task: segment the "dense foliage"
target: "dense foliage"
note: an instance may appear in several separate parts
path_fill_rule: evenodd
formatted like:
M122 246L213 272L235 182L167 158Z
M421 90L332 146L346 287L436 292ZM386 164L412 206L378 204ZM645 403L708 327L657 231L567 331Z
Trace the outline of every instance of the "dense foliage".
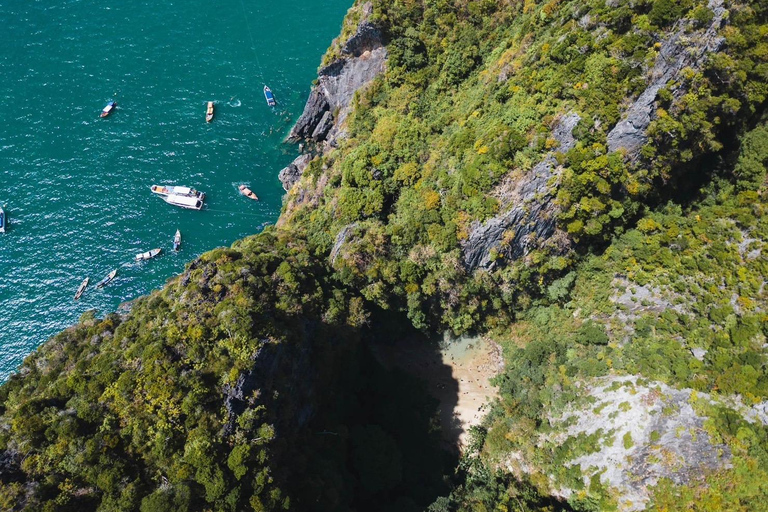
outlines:
M420 510L443 488L442 474L453 464L440 447L438 433L431 427L437 406L417 380L380 367L360 343L360 336L374 336L359 329L366 319L357 300L342 293L286 234L272 231L205 254L162 291L135 301L127 318L111 315L100 321L87 312L80 323L47 342L2 388L2 427L0 437L3 458L0 506L3 510L139 510L143 512L175 510L387 510ZM389 330L377 335L405 335L394 326Z
M357 97L342 140L311 163L298 187L317 196L301 203L290 196L279 227L203 255L163 289L133 303L130 313L98 319L91 314L41 347L0 390L0 507L4 510L424 510L603 510L615 507L616 497L594 477L588 484L568 460L593 449L596 439L578 439L564 447L539 449L528 441L547 427L548 413L578 398L578 382L618 373L739 399L748 406L768 401L768 371L765 358L766 197L768 62L768 6L758 0L728 3L720 50L661 88L647 142L637 156L607 151L607 135L646 86L663 41L679 31L693 38L712 22L715 2L655 0L620 2L600 0L374 0L372 20L385 32L389 55L386 72ZM438 407L416 380L380 366L365 343L400 338L414 330L492 331L505 344L507 368L498 379L500 398L458 466L440 449L435 417ZM553 207L566 248L542 245L514 262L500 252L494 270L468 272L461 249L474 225L500 213L506 180L523 177L548 154L558 164ZM706 431L732 451L734 466L707 476L707 488L660 482L651 504L661 510L751 510L767 496L768 430L704 401L697 405L711 419ZM630 318L614 298L623 290L648 289L656 301ZM580 115L573 148L561 153L552 131L570 111ZM532 467L529 479L504 472L503 457L512 450L523 452ZM579 490L567 503L549 499L550 477ZM342 32L350 35L361 13L353 10Z
M342 228L350 230L347 247L333 263L340 280L361 290L366 300L382 307L404 309L417 327L448 327L458 332L491 327L506 321L574 263L573 253L541 248L495 272L466 274L461 250L474 224L498 214L507 176L522 176L552 150L562 168L556 189L556 207L560 228L584 248L599 248L641 216L646 208L672 199L686 201L711 177L716 156L731 154L739 145L736 137L758 121L767 97L766 7L757 1L728 4L727 25L716 35L723 38L721 51L700 63L700 69L687 68L657 94L658 114L648 129L649 140L634 160L624 158L622 152L608 153L606 139L630 101L644 91L663 42L681 29L692 40L701 36L714 14L703 0L678 3L661 1L611 2L593 0L534 2L374 1L374 19L384 27L390 40L388 71L361 95L347 124L348 138L311 167L311 178L324 177L319 206L291 209L291 217L317 253L328 254ZM559 154L552 133L560 118L571 111L580 115L574 148Z

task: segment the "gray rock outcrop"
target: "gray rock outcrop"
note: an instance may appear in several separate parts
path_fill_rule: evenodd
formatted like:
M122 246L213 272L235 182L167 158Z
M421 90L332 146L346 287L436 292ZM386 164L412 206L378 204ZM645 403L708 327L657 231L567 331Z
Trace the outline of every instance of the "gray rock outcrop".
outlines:
M367 51L373 51L382 46L383 36L380 30L370 22L364 21L358 27L356 32L344 45L341 53L355 57L359 57Z
M656 114L657 109L655 101L658 93L666 84L675 79L684 68L700 69L708 54L717 52L723 44L723 38L717 35L725 23L726 18L722 0L710 0L708 7L712 10L714 15L710 24L705 30L690 33L690 20L682 20L677 23L672 34L662 42L660 50L653 67L649 73L649 85L630 107L623 118L608 134L607 143L609 151L625 150L630 160L636 160L639 155L638 151L647 141L646 131ZM681 97L685 92L683 86L678 86L672 91L675 98Z
M501 213L483 223L477 222L471 227L470 233L462 248L466 268L471 271L476 269L493 270L497 260L518 259L525 256L534 249L550 245L557 250L567 250L571 243L571 239L557 229L556 217L559 211L553 201L559 169L552 152L529 172L521 176L511 173L495 195L501 202ZM700 69L709 54L720 50L724 40L717 33L726 24L727 17L722 0L710 0L709 5L714 15L709 25L699 30L691 30L691 20L682 20L674 26L671 35L662 42L658 57L649 73L649 84L607 136L608 151L624 150L629 160L637 160L640 148L647 142L646 131L656 114L656 99L658 92L670 82L676 80L685 68ZM564 153L576 144L571 132L581 118L572 112L561 119L551 134L560 144L557 150ZM677 99L687 92L681 84L672 90L673 98Z
M319 89L315 88L311 92L303 110L302 114L290 132L289 139L295 141L303 139L310 139L316 127L325 114L330 111L330 106L325 97Z
M341 133L340 128L350 111L350 105L356 92L367 85L384 71L387 54L381 30L367 20L371 12L371 7L367 4L362 7L364 16L355 33L343 45L341 51L342 57L321 69L318 74L318 82L311 92L302 114L290 132L288 139L295 142L303 139L332 144Z
M312 155L304 154L298 157L287 166L280 171L278 177L283 186L284 189L287 193L300 178L304 170L312 159Z
M551 182L559 173L554 153L550 153L529 172L522 177L510 176L507 183L502 183L501 191L496 194L501 198L503 212L483 223L476 222L472 227L468 238L462 247L465 265L468 270L482 269L489 270L493 268L498 258L517 259L526 255L532 250L541 246L556 234L556 217L558 210L552 202L554 195L554 187ZM552 137L559 142L558 151L565 152L572 148L576 142L571 132L582 118L577 114L572 112L560 119L553 131Z
M335 263L341 249L348 239L351 236L358 226L357 222L345 226L341 231L338 232L332 249L329 258L331 265Z

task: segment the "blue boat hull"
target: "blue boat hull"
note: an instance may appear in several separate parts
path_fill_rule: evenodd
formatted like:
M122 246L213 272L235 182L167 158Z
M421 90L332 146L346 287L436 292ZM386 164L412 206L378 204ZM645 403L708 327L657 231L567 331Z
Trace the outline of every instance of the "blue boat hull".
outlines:
M276 104L276 100L275 102L274 96L269 88L265 86L264 88L264 92L267 103L270 106L275 106Z

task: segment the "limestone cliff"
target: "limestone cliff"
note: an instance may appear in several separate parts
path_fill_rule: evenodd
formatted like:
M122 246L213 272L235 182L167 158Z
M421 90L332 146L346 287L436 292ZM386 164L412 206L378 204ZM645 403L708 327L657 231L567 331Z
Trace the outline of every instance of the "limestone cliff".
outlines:
M462 246L466 266L469 270L494 268L497 262L515 260L526 256L532 249L549 248L560 255L572 246L573 239L557 228L557 217L561 211L553 197L557 194L560 170L552 151L529 171L524 173L512 171L493 193L499 200L501 213L482 223L474 223L467 239ZM663 87L671 86L674 99L679 100L687 91L683 74L701 71L709 58L721 48L723 39L719 32L728 21L722 0L710 0L708 7L713 13L711 21L704 27L696 28L690 19L679 20L665 39L658 44L660 48L652 66L645 72L647 86L625 111L621 120L607 133L607 148L609 152L621 151L628 161L635 162L642 158L640 151L647 142L646 131L657 112L657 95ZM575 145L572 131L581 119L577 112L564 113L550 134L558 144L556 152L565 153Z
M290 132L289 139L295 141L306 140L333 145L338 137L343 137L344 122L350 110L352 100L356 92L367 85L377 76L383 72L387 54L381 30L367 20L372 12L372 4L369 2L357 8L362 12L362 18L354 34L341 46L341 56L319 70L317 84L313 87L302 114Z
M768 130L765 126L768 12L760 0L492 2L410 2L375 0L352 7L290 136L307 150L279 173L287 194L277 226L202 256L164 288L134 302L129 313L97 319L92 311L29 357L18 374L0 388L0 508L11 510L426 510L572 510L707 509L759 510L768 496L766 272ZM477 374L462 367L462 349L442 334L488 333L503 349L504 363L494 381L475 380L494 404L472 404L473 423L461 464L439 449L438 423L449 435L457 429L451 406ZM414 377L378 365L369 344L417 345L429 354L412 363L412 374L435 373L443 410Z

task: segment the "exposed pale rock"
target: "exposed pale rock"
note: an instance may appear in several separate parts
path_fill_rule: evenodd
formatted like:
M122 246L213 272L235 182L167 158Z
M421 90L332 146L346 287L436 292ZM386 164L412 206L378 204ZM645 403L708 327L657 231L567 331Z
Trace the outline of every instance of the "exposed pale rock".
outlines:
M712 401L708 394L699 393L694 400L692 390L672 388L660 382L641 384L636 376L618 377L614 376L595 380L590 386L584 386L583 395L589 399L567 409L561 416L550 421L555 433L548 436L544 443L558 445L574 437L598 434L602 438L597 451L576 457L566 464L580 466L586 486L593 475L599 475L602 484L616 489L619 500L619 511L642 511L650 498L649 489L662 478L667 478L678 484L684 484L711 471L730 466L731 453L727 446L713 443L704 429L706 418L695 411L691 403L697 400ZM554 494L568 498L575 490L560 487Z
M336 260L342 247L357 227L358 223L355 222L346 226L341 230L338 233L336 237L335 242L330 254L330 261L332 265Z
M363 17L355 33L343 45L341 51L343 57L322 68L318 73L318 82L311 92L302 114L289 134L289 140L296 141L304 139L320 142L327 141L332 146L341 132L340 128L349 112L352 100L356 92L364 87L384 71L387 54L380 29L367 20L372 12L371 3L361 6Z

